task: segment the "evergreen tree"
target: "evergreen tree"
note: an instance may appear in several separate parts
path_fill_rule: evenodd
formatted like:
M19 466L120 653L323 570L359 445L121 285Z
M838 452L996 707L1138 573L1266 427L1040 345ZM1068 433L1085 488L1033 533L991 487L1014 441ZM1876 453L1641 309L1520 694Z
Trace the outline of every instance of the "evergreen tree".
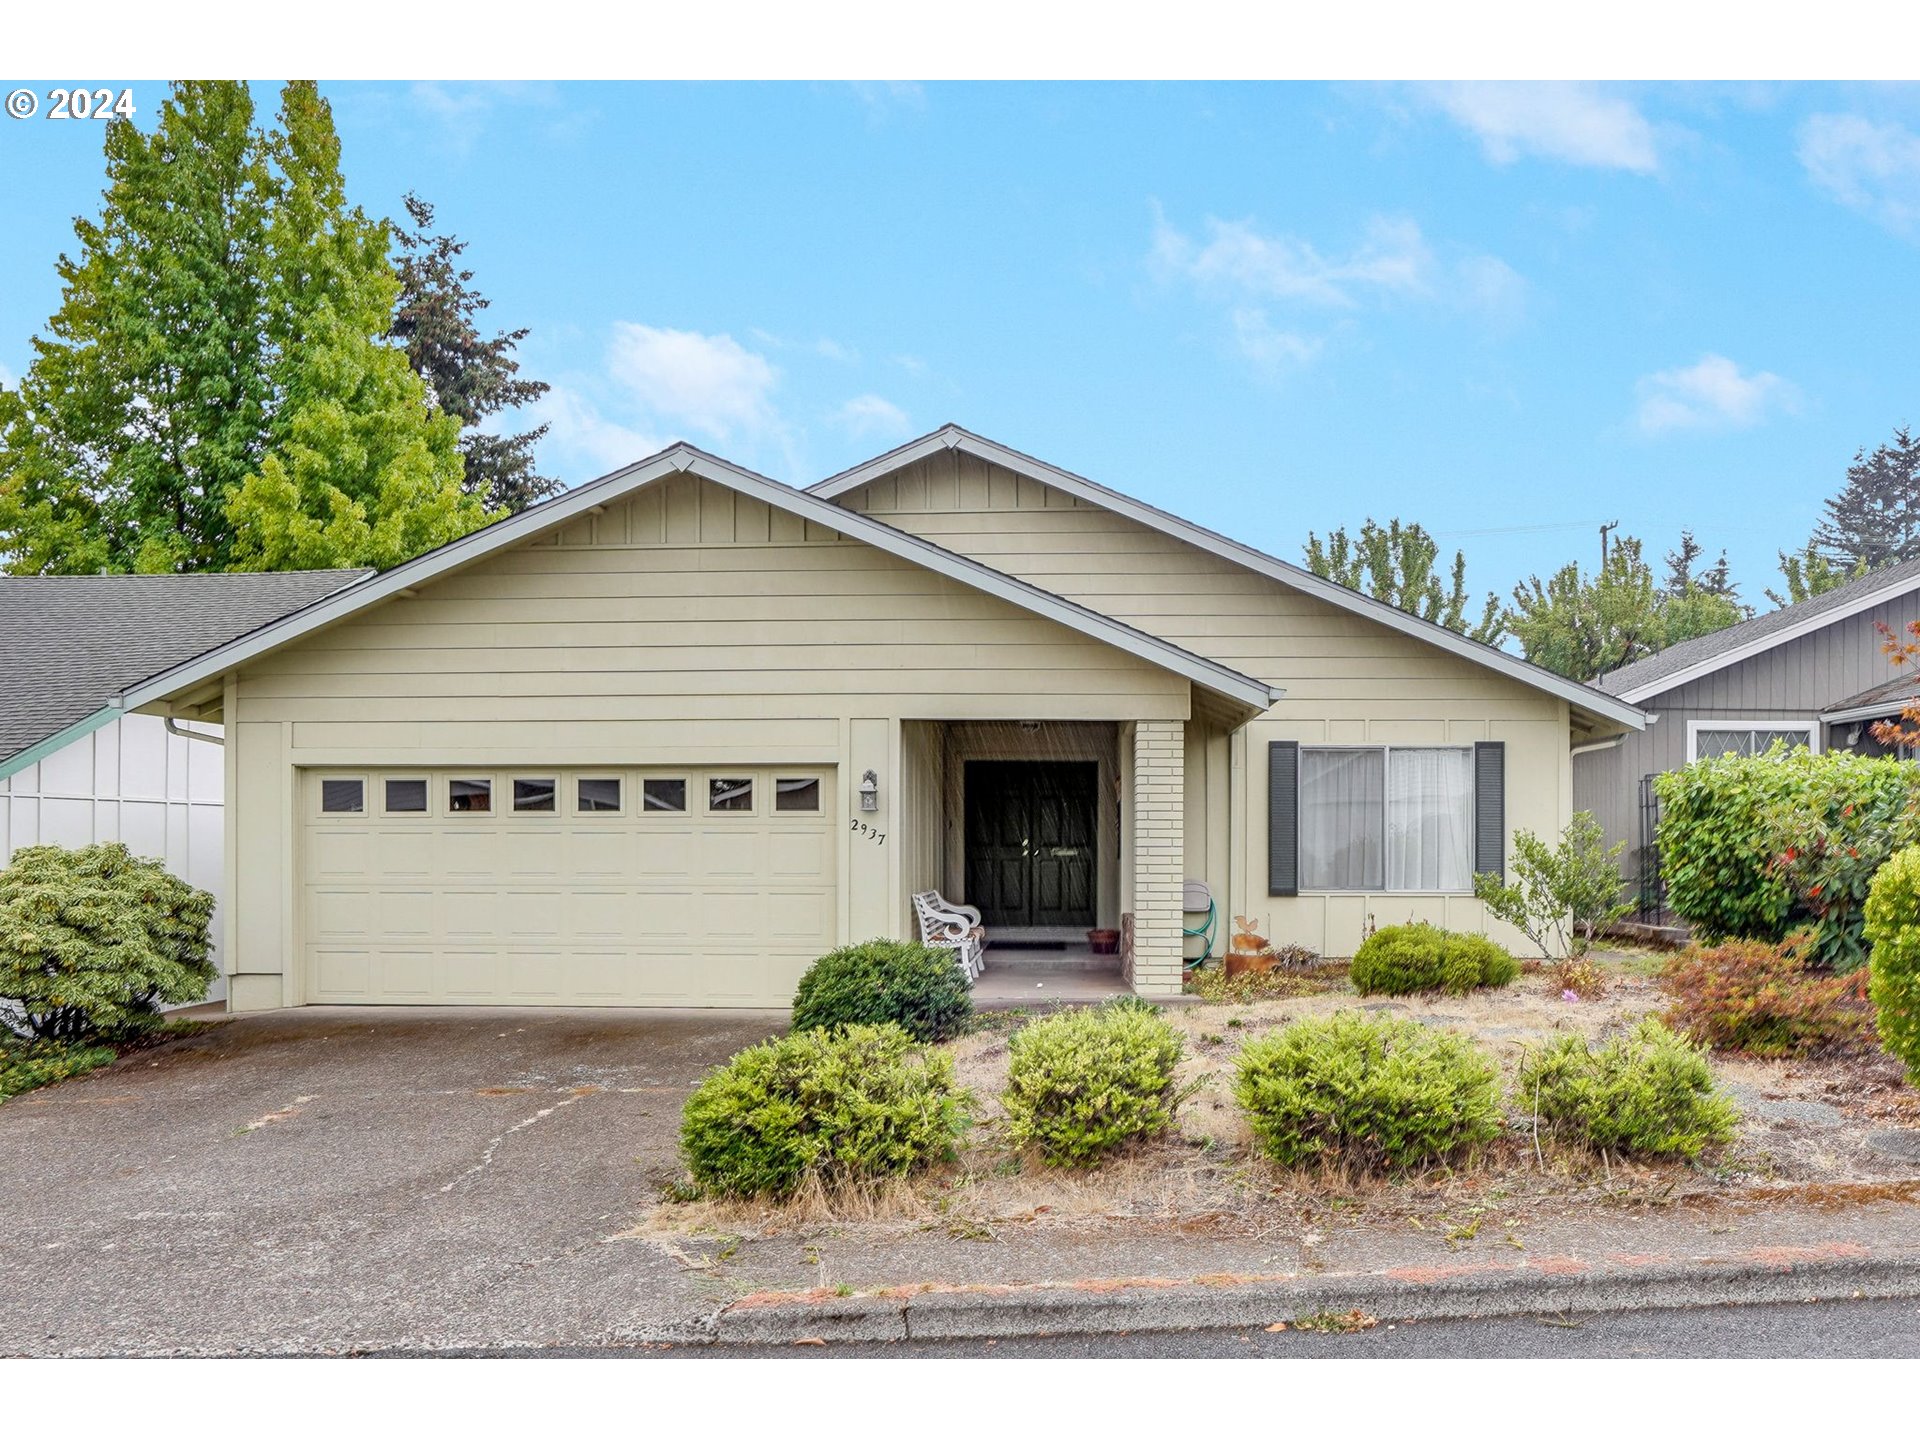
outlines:
M1811 545L1846 570L1858 565L1870 570L1920 555L1920 441L1904 426L1895 429L1892 440L1871 451L1857 450L1841 492L1824 502L1825 515L1813 533Z
M1505 626L1497 598L1488 594L1478 622L1470 624L1466 616L1465 557L1457 550L1445 580L1436 568L1440 548L1423 526L1394 519L1384 528L1369 517L1355 539L1342 527L1331 532L1325 541L1311 532L1305 551L1306 565L1313 573L1490 645L1499 642Z
M402 286L391 334L406 347L410 365L421 376L437 406L460 420L466 489L493 508L517 512L562 490L561 481L538 474L533 449L548 426L505 436L476 429L487 416L531 403L549 390L548 384L520 377L514 350L529 331L525 328L484 337L476 324L477 315L491 303L470 285L474 274L460 263L467 243L433 231L434 208L411 192L404 200L412 228L395 231L400 250L396 264Z
M1739 603L1738 586L1731 578L1729 561L1724 548L1713 565L1703 570L1695 570L1705 551L1690 530L1682 530L1679 545L1664 556L1669 572L1664 591L1671 596L1684 596L1699 593L1725 598Z
M248 87L235 82L188 82L174 86L151 136L116 118L105 129L106 183L99 220L76 219L77 257L61 256L62 303L42 335L31 340L36 359L15 390L0 390L0 553L16 574L220 568L229 552L226 498L262 459L272 392L263 361L264 231L272 184L258 144Z
M1785 596L1770 587L1765 593L1775 606L1795 604L1835 589L1869 572L1864 560L1850 566L1835 563L1809 542L1802 552L1791 554L1779 551L1779 567L1788 587Z
M488 515L461 491L458 422L435 411L401 351L383 344L397 290L385 227L346 207L330 113L310 81L287 85L277 132L259 130L247 86L236 81L174 84L150 136L119 119L105 130L107 183L98 220L77 220L78 258L61 257L62 302L18 388L0 392L0 556L16 574L390 564L477 527Z

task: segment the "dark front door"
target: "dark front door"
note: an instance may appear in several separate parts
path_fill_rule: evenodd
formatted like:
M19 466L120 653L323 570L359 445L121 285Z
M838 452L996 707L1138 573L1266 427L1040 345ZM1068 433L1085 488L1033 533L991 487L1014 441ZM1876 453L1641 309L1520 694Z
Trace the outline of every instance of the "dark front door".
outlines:
M986 926L1054 926L1090 927L1094 922L1097 765L1092 762L975 762L966 763L966 901L981 908Z

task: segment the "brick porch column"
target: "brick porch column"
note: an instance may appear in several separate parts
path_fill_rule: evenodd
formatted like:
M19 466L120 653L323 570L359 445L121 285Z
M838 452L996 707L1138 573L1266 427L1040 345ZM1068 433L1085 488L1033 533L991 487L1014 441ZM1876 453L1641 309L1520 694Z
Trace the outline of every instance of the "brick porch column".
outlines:
M1134 916L1132 978L1135 991L1143 995L1176 995L1181 991L1184 864L1184 723L1176 721L1141 721L1134 726L1132 764L1133 833L1127 838L1132 858L1132 911Z

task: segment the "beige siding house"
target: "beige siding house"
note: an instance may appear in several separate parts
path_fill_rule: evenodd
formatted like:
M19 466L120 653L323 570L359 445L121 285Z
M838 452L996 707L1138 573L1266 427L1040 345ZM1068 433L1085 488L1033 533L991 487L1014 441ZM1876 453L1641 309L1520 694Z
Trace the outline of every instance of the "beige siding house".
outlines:
M1571 747L1641 725L1640 712L952 426L803 492L680 445L332 597L126 691L121 706L226 726L228 992L237 1010L319 1003L779 1006L811 959L838 942L912 931L911 893L930 888L983 907L992 939L1045 943L1098 927L1127 932L1127 977L1142 994L1177 993L1182 975L1185 882L1204 880L1222 913L1253 916L1274 938L1350 954L1368 926L1415 917L1480 930L1472 873L1501 866L1511 830L1557 831L1571 813Z

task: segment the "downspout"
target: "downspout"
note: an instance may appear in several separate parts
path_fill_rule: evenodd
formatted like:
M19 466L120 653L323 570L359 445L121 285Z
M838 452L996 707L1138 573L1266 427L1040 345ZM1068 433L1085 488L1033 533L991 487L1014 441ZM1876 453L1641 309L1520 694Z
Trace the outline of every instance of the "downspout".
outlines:
M1585 754L1595 753L1615 748L1624 743L1627 737L1626 732L1604 740L1573 746L1569 753L1571 758L1576 758Z
M164 728L170 734L191 740L196 740L224 747L224 736L183 729L175 718L170 714L163 717Z

